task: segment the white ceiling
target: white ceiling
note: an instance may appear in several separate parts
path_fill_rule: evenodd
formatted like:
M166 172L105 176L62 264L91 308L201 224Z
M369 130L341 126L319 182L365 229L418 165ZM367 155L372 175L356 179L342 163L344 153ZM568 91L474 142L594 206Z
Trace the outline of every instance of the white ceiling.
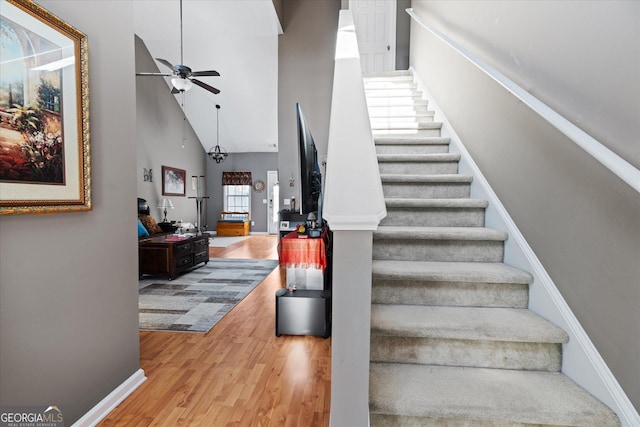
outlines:
M277 124L278 38L280 27L272 0L183 0L184 65L191 67L193 71L217 70L221 77L202 77L198 79L219 89L220 93L216 95L196 86L185 93L184 108L187 118L206 151L210 150L216 143L216 103L222 107L219 112L220 126L219 140L221 146L229 152L277 152L278 137ZM180 0L134 0L135 32L143 41L153 57L166 59L173 64L180 63ZM171 86L169 77L136 77L166 79L168 91ZM178 104L182 104L182 95L174 95ZM157 63L159 71L165 72L170 70ZM158 70L135 70L139 72L157 72Z

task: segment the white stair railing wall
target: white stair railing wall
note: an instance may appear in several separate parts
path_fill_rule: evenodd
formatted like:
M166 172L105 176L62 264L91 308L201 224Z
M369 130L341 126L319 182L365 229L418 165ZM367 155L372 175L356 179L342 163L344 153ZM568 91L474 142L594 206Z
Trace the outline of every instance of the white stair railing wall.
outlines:
M332 349L331 404L330 425L335 426L368 426L369 408L369 357L371 292L372 234L386 214L386 210L365 95L355 30L350 10L341 10L339 18L333 86L323 208L323 215L333 232L332 311Z

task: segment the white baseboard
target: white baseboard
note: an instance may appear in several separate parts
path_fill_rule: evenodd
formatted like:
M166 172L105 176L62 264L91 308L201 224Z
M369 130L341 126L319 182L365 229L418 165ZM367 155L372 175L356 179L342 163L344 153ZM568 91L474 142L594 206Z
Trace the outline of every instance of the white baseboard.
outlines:
M142 368L138 370L102 400L82 417L71 426L74 427L92 427L96 425L103 419L117 406L147 379Z
M564 345L562 372L612 409L618 416L623 427L640 426L640 416L586 333L540 261L533 251L480 170L443 114L437 103L427 89L414 69L410 67L414 80L425 96L429 109L435 112L434 120L442 122L442 136L451 137L450 151L461 155L460 172L473 176L472 197L482 198L489 201L486 216L487 227L503 229L509 233L509 238L505 244L505 263L527 271L534 276L534 281L530 288L530 309L564 329L570 336L569 343Z

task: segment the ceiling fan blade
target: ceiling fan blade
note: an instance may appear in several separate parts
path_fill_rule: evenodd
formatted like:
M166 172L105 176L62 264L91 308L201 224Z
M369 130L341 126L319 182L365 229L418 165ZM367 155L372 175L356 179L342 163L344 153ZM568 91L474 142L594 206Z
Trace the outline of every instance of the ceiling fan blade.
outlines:
M208 70L210 71L200 71L192 72L191 75L196 77L201 76L220 76L220 75L217 71L213 70Z
M155 58L156 60L157 61L161 63L171 69L176 73L180 72L179 71L175 66L168 61L164 59L160 58Z
M136 76L164 76L169 77L173 76L173 74L165 73L154 73L142 72L140 73L136 73Z
M221 93L220 92L220 90L198 80L194 79L188 79L190 80L195 84L215 94Z

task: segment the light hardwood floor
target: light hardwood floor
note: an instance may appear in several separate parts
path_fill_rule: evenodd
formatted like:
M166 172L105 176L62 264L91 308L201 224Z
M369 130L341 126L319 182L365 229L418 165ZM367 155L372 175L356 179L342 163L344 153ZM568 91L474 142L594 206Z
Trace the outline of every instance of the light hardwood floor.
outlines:
M275 291L284 286L284 273L277 267L263 282L206 334L159 332L140 332L141 367L149 379L105 418L99 426L297 426L312 427L329 425L331 349L331 339L302 336L275 336ZM226 248L210 248L210 257L277 259L277 237L255 236Z

